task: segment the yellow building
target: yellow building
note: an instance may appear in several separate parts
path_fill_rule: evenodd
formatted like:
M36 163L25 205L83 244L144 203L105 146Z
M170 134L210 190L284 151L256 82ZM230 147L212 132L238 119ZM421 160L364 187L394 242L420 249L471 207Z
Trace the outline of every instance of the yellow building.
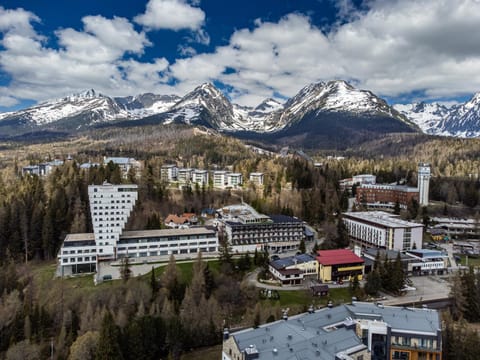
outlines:
M336 249L334 250L324 250L318 251L317 259L319 266L318 272L320 281L325 282L351 280L354 276L358 276L358 280L362 280L364 272L364 260L356 255L350 249Z

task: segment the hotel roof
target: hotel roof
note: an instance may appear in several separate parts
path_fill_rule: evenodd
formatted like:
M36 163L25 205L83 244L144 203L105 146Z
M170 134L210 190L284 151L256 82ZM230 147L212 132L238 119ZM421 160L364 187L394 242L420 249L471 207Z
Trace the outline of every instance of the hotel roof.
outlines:
M364 222L368 222L377 225L379 225L391 228L410 228L423 227L422 224L406 221L401 219L396 215L381 211L366 211L364 212L347 212L343 213L344 218L355 219Z
M437 336L440 325L440 319L437 311L429 309L417 309L388 306L380 306L370 303L356 302L350 305L343 305L332 308L325 308L311 313L305 313L290 318L286 321L282 320L263 325L256 329L247 329L231 334L241 352L250 349L258 354L258 358L268 360L315 359L335 359L338 354L342 353L349 354L366 348L349 324L355 324L356 320L366 319L386 322L392 328L392 332L417 333L433 336Z
M215 232L214 227L207 227L191 227L187 229L162 229L146 230L124 231L120 236L120 242L122 239L137 238L149 237L162 236L176 236L189 235L204 234L208 232L214 234ZM67 234L67 235L64 241L66 242L73 241L85 241L94 240L94 233L80 233L78 234Z
M326 266L333 265L345 264L358 263L364 263L364 260L356 255L349 249L335 249L333 250L322 250L318 251L317 261L321 264Z

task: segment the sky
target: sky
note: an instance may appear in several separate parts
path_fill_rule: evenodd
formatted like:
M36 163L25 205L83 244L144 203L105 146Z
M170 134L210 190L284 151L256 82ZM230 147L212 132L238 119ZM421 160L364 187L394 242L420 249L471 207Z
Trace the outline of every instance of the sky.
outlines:
M393 103L404 103L416 101L463 101L480 91L480 0L176 0L91 0L73 1L29 0L3 0L0 4L0 112L10 111L92 88L108 96L128 96L147 92L183 95L205 82L211 82L222 90L233 102L253 107L269 96L281 101L295 95L302 87L314 82L342 79L359 88L369 90Z

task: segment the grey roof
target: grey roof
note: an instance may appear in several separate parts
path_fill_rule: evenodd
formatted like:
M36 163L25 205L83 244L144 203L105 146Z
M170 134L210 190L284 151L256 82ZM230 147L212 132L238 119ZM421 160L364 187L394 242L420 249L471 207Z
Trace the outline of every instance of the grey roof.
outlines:
M438 312L432 309L413 308L390 306L379 306L369 303L357 302L351 305L343 305L351 311L355 318L362 318L364 314L380 315L381 319L390 325L393 332L398 331L402 332L427 333L432 335L436 335L438 330L441 328L440 319Z
M407 251L407 253L412 254L419 257L427 259L430 258L437 258L448 257L448 255L444 252L439 250L425 249L414 249L416 250L411 250Z
M270 265L276 269L283 269L287 267L305 263L308 262L314 261L315 259L314 257L308 254L302 254L294 256L279 259L271 262Z
M124 164L128 164L129 162L134 160L135 159L124 157L105 157L104 159L104 163L107 164L111 161L116 164L120 164L118 165Z
M343 305L332 308L325 308L310 314L306 313L291 317L286 321L282 320L263 325L256 329L247 329L231 334L241 352L248 348L257 350L260 359L272 360L329 359L334 359L336 354L343 352L349 354L366 348L353 329L345 326L353 323L353 319L374 319L385 322L391 326L393 332L401 332L420 333L435 336L440 328L440 319L437 311L429 309L416 309L387 306L380 306L370 303L356 302L350 305Z
M269 215L269 216L273 221L275 223L298 223L303 221L299 219L291 216L283 215Z
M380 257L383 261L384 258L386 253L389 260L390 259L395 260L397 257L399 252L400 254L401 260L404 261L411 260L411 257L399 251L391 249L390 250L373 248L368 248L364 250L363 251L363 255L372 258L376 257L378 252L380 252Z
M419 223L410 222L401 219L396 215L381 211L366 211L364 212L347 212L343 213L344 218L350 219L354 219L359 221L373 224L389 228L412 228L423 227L423 225Z
M335 358L336 353L354 348L365 348L358 336L353 331L342 328L329 332L323 329L323 326L333 323L342 323L349 314L346 308L342 307L329 309L327 308L311 314L304 314L290 318L286 321L282 320L254 329L247 330L232 334L241 352L253 345L257 349L260 359L285 360L302 359L309 359L330 360Z

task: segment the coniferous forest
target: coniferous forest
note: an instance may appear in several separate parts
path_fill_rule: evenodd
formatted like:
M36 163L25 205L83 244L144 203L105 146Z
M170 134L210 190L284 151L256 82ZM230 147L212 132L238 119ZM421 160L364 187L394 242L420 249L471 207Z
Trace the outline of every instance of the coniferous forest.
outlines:
M381 156L372 155L375 149L382 148L382 143L368 144L354 156L346 154L345 159L327 158L328 152L311 153L318 165L293 151L284 156L258 154L237 140L226 137L193 132L187 129L158 132L135 129L127 135L109 130L109 142L101 142L102 134L56 144L13 145L5 143L0 173L0 356L6 359L43 359L52 356L57 359L141 359L178 358L194 349L220 343L224 327L235 329L281 319L282 302L262 299L260 293L245 280L245 274L257 268L265 268L269 254L259 253L234 256L226 243L222 244L221 255L218 260L208 262L200 257L189 264L179 263L172 257L169 263L135 279L129 276L128 264L124 264L123 279L94 286L91 275L70 279L54 278L56 255L66 234L92 232L87 192L88 185L107 182L139 184L139 199L126 229L150 229L163 227L163 220L169 213L200 212L205 208L217 208L244 200L265 214L285 214L299 217L314 227L324 239L322 248L336 248L348 245L340 217L348 205L348 195L339 190L338 180L360 173L371 173L377 175L377 182L416 185L416 167L419 160L432 163L431 199L434 205L425 210L411 205L400 213L407 220L442 214L475 216L480 207L479 156L472 156L480 147L477 141L449 140L430 138L416 139L408 152L392 149L383 151ZM458 275L452 283L453 305L445 319L445 359L460 359L457 349L462 349L463 358L472 360L471 348L479 336L466 322L479 322L479 278L473 270ZM265 173L265 185L261 187L246 183L242 190L215 190L210 186L181 189L169 187L159 179L162 164L174 162L183 166L213 170L227 168L240 173L247 179L250 172L259 171ZM55 158L66 159L69 154L71 158L46 177L22 175L23 166ZM103 156L128 156L143 162L140 173L129 172L125 177L114 163L103 164ZM395 273L395 263L391 262L375 287L390 287L393 282L380 280ZM101 163L96 167L81 170L80 163L89 161ZM370 290L356 287L349 295L364 296ZM305 311L304 304L299 304L292 312Z

